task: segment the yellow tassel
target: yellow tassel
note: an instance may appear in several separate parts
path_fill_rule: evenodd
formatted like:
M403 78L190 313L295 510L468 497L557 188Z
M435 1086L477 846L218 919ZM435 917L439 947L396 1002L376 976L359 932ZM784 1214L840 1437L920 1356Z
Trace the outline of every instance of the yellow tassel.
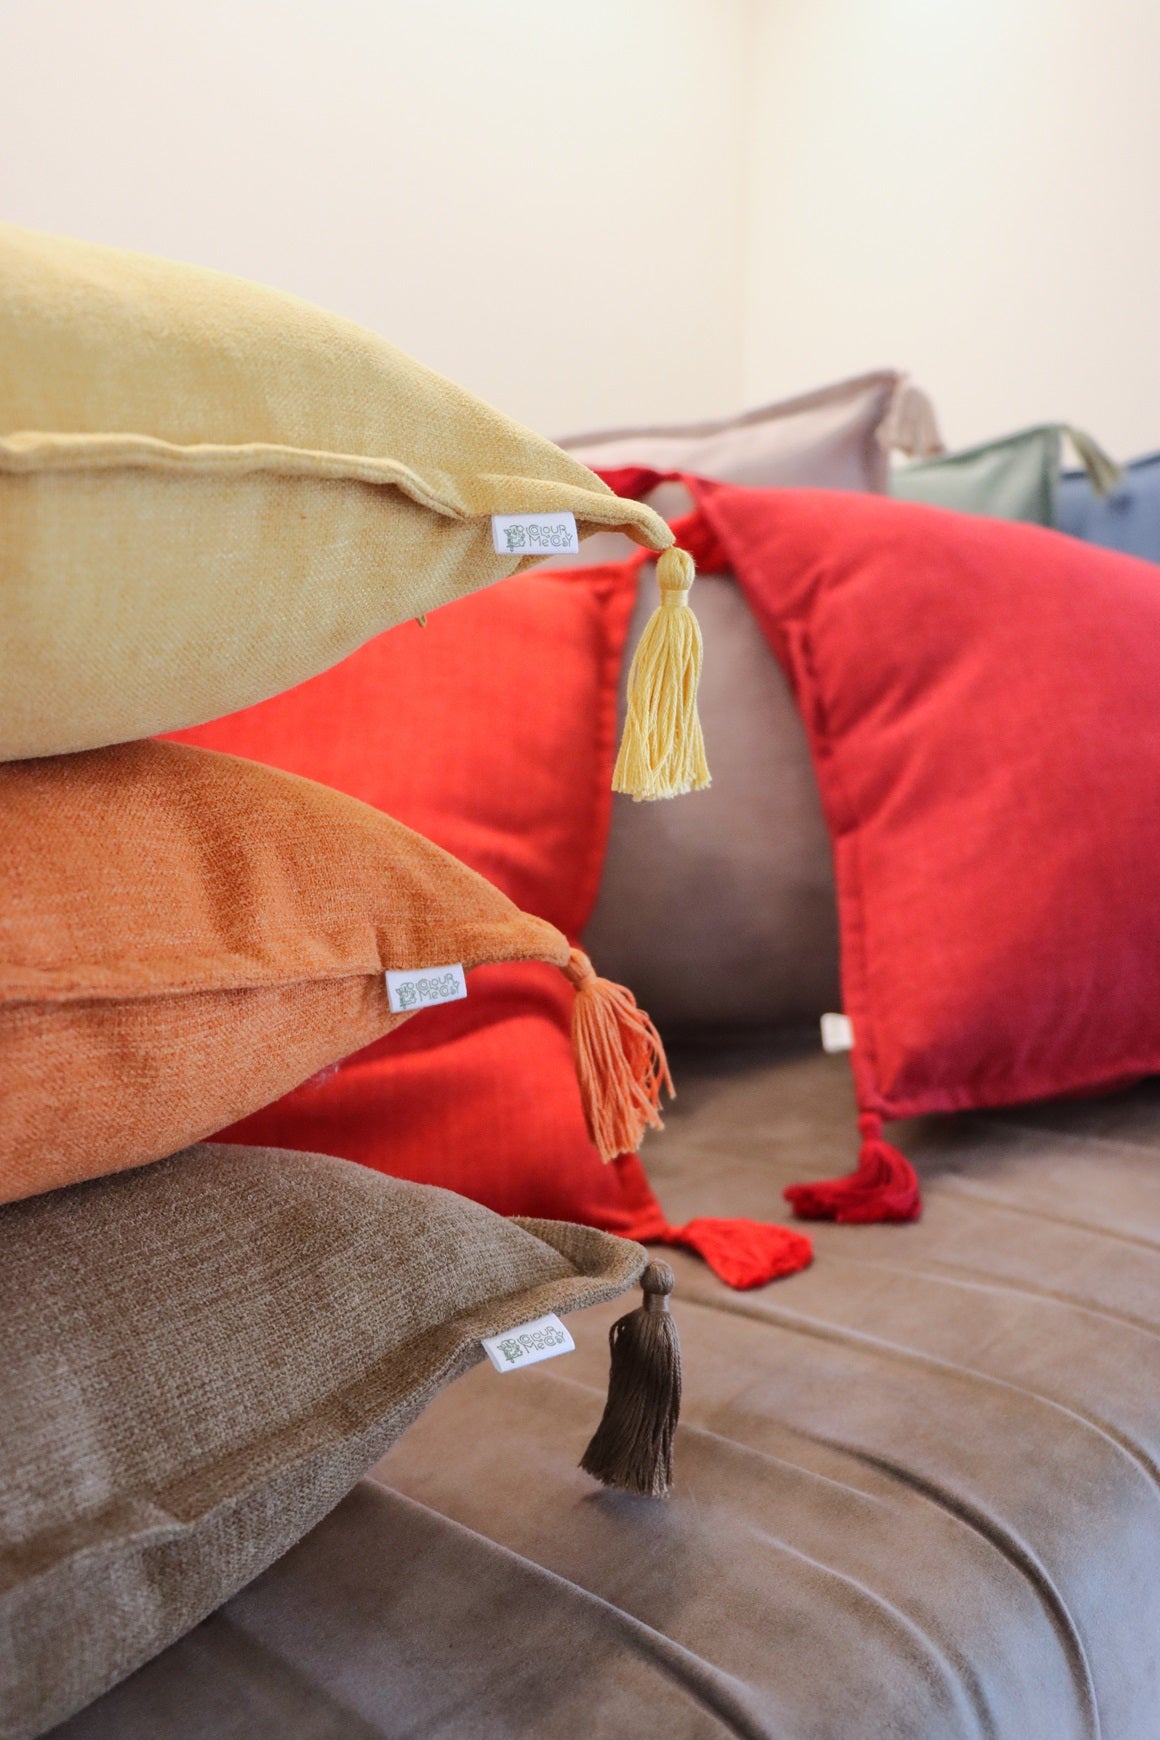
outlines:
M707 787L710 781L696 699L703 657L701 630L687 599L694 576L694 562L686 552L671 546L660 554L656 569L662 600L644 630L636 650L629 675L627 716L613 779L613 789L639 801L666 798Z
M659 1107L662 1088L672 1095L674 1090L661 1038L652 1022L627 989L596 975L589 958L574 947L564 972L575 990L572 1027L573 1054L589 1136L606 1163L621 1154L636 1152L646 1128L661 1129Z

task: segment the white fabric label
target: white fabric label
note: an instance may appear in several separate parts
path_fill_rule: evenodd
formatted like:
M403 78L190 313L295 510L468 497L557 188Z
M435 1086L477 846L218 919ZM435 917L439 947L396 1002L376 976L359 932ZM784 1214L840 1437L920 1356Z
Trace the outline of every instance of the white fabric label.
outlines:
M821 1041L823 1049L826 1053L838 1053L850 1051L854 1045L854 1033L852 1025L848 1017L840 1013L826 1013L821 1016Z
M494 1368L501 1374L573 1351L576 1346L568 1330L557 1316L549 1314L505 1333L482 1339L482 1345Z
M496 553L517 557L578 554L580 548L575 519L571 512L563 511L555 513L496 514L491 517L493 544Z
M466 998L467 992L464 970L461 963L413 970L388 970L385 974L389 1005L392 1012L405 1013L447 1002Z

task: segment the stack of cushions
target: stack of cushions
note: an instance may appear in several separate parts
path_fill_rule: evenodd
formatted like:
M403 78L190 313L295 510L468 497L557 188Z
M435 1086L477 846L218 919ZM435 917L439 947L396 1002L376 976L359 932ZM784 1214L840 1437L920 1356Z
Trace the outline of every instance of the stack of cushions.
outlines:
M586 936L586 945L611 975L631 984L665 1029L814 1019L837 998L837 930L830 850L805 741L789 689L732 576L714 569L711 552L694 551L699 566L698 612L713 651L700 691L700 709L713 750L714 787L695 804L664 809L615 803L600 894ZM563 443L621 493L640 497L671 518L691 505L681 472L748 486L885 492L890 486L890 450L929 456L943 449L929 398L903 373L881 370L729 420L681 428L639 428L571 438ZM640 560L632 640L642 632L656 597L654 566ZM633 549L623 537L597 536L587 548L627 559ZM700 913L697 924L674 923L673 914Z
M1099 499L1108 495L1120 477L1119 469L1092 437L1068 424L1045 424L936 458L929 458L893 469L889 489L897 499L1052 527L1059 525L1063 444L1067 440L1080 458L1088 487Z
M182 734L183 742L247 757L317 780L390 812L479 871L521 906L541 914L570 939L584 930L599 882L608 823L618 681L636 580L630 568L616 565L577 573L521 575L430 619L379 638L329 672L255 708ZM340 1065L221 1132L221 1139L333 1152L401 1176L459 1189L500 1212L576 1219L637 1239L684 1245L699 1252L730 1284L751 1287L798 1268L809 1259L809 1244L786 1228L712 1219L669 1224L634 1153L597 1166L582 1114L570 1053L571 991L554 967L523 964L481 967L471 976L470 997L433 1010L400 1034L367 1046ZM670 913L666 935L688 921ZM551 660L536 659L537 647L551 647Z
M684 704L667 736L646 712L625 744L638 796L667 795L706 778L692 699L699 641L686 606L691 564L650 509L621 501L579 464L356 328L270 291L140 257L0 229L0 1301L7 1337L0 1501L0 1729L16 1737L39 1733L168 1642L277 1555L349 1487L439 1386L480 1356L480 1337L619 1293L645 1266L641 1248L583 1228L508 1225L480 1206L316 1156L187 1147L439 1001L465 996L465 972L482 963L548 961L571 983L573 1045L590 1165L635 1148L670 1083L660 1038L628 992L598 977L570 939L422 836L356 800L270 768L145 736L219 715L322 671L379 632L526 566L512 549L617 525L659 552L669 595L641 670L661 669ZM665 1317L641 1311L653 1330L624 1338L638 1364L615 1364L607 1418L585 1457L596 1477L654 1493L666 1485L680 1375ZM650 1264L644 1287L663 1299L672 1277ZM397 736L414 728L377 697ZM522 656L543 664L544 646L527 634ZM583 711L572 718L572 749L588 730ZM492 516L517 515L515 538Z
M903 1156L882 1138L883 1120L1105 1090L1160 1069L1154 990L1160 971L1160 910L1154 892L1160 853L1160 595L1151 564L1086 546L1052 531L864 496L748 490L688 478L705 525L700 537L734 573L793 690L803 720L834 851L841 932L843 1005L853 1029L852 1062L864 1144L853 1176L787 1192L798 1214L850 1220L911 1219L920 1209L918 1182Z
M28 1740L71 1714L181 1635L279 1556L338 1502L442 1387L481 1358L480 1339L617 1296L641 1274L646 1255L637 1246L576 1226L506 1221L450 1193L409 1185L324 1157L207 1147L190 1149L148 1167L11 1205L0 1213L0 1359L4 1373L4 1426L0 1473L0 1731L10 1740Z

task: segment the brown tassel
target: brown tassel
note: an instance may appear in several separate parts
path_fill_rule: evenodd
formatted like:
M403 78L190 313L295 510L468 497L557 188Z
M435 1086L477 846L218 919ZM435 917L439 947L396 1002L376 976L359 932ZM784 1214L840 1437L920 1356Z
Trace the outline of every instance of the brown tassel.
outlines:
M641 1277L643 1304L614 1323L609 1335L611 1359L608 1395L603 1418L580 1463L583 1470L605 1485L645 1496L666 1497L672 1483L673 1445L681 1404L681 1360L678 1334L668 1306L675 1279L671 1268L662 1261L649 1262Z
M710 781L697 705L703 650L699 624L687 601L695 572L692 558L684 551L672 546L660 553L656 570L662 599L645 628L635 652L629 676L627 716L613 778L613 789L639 801L666 798L707 787Z
M637 1150L646 1128L662 1129L659 1107L662 1088L672 1097L674 1090L661 1038L652 1022L627 989L596 975L588 956L574 947L564 973L576 991L572 1023L573 1054L587 1126L593 1142L605 1162Z

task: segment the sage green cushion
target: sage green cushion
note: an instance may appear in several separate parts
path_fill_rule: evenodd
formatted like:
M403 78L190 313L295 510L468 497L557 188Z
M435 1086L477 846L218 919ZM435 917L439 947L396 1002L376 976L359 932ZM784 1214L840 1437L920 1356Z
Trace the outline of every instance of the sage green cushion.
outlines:
M929 460L922 460L894 469L891 480L891 493L898 498L980 515L1050 526L1054 524L1055 493L1062 462L1062 426L1054 424L1031 428L1006 437Z
M1092 437L1070 425L1052 422L936 458L920 460L893 470L889 491L897 498L969 513L1057 527L1057 493L1061 475L1064 438L1071 443L1097 495L1105 495L1116 484L1121 471Z

